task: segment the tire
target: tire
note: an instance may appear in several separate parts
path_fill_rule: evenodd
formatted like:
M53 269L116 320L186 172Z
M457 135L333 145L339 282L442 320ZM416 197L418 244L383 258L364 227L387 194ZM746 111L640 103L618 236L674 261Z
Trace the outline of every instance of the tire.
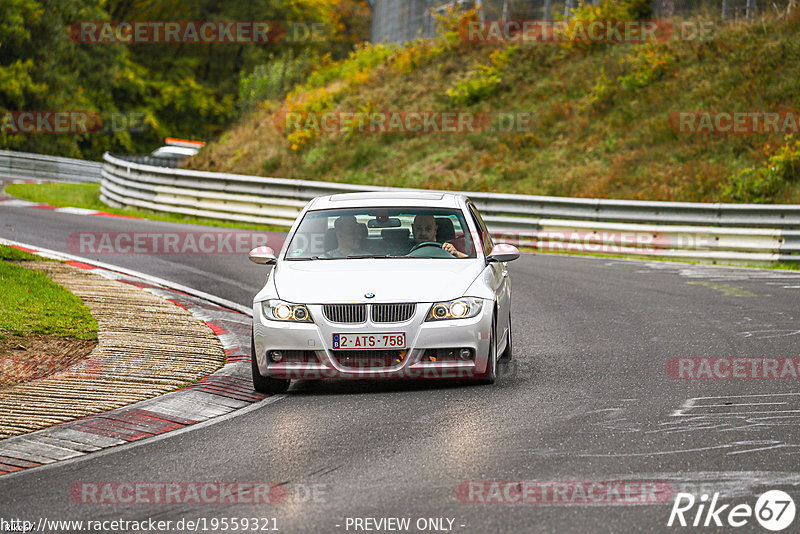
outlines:
M513 361L513 346L512 337L511 318L511 314L509 311L508 328L508 339L506 347L501 357L507 361Z
M497 359L496 318L493 314L489 343L489 350L487 358L488 361L487 368L484 372L476 375L479 384L494 384L497 376Z
M270 377L265 377L260 374L255 354L254 338L251 333L251 366L253 387L257 392L265 394L277 394L284 393L288 390L291 380L277 379Z

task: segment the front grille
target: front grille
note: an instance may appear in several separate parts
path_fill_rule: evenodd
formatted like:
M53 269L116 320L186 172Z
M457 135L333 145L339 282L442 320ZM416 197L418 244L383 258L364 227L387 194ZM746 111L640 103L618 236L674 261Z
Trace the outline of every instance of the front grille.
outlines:
M371 304L371 320L376 323L394 323L408 321L414 314L416 310L416 304L412 303L399 303L395 304ZM363 323L366 321L367 309L367 304L331 304L323 306L323 312L327 320L334 323L351 324Z
M323 305L323 312L327 320L335 323L354 324L366 322L366 304L333 304L333 305Z
M394 350L373 350L365 351L343 350L332 351L334 358L341 367L352 369L377 369L394 367L401 363L406 354L406 351Z
M412 303L401 303L397 304L372 304L371 309L371 318L374 323L390 323L403 322L409 320L415 313L416 304Z

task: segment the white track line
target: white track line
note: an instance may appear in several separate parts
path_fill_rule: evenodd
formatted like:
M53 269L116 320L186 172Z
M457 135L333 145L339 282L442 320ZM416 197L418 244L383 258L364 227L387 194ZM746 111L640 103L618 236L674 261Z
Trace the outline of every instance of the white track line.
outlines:
M252 317L252 309L231 301L190 287L137 271L90 259L65 253L43 248L36 245L28 244L6 239L0 237L0 244L13 245L41 252L43 256L70 261L77 261L112 271L136 277L172 289L190 294L219 305L232 309Z

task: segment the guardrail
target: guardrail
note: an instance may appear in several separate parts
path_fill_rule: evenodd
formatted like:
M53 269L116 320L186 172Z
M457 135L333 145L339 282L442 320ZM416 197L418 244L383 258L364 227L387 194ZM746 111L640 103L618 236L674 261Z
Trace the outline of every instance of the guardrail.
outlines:
M753 263L800 260L800 205L755 205L661 202L571 198L466 192L481 210L492 234L499 240L537 249L568 252L617 254L695 260ZM221 220L289 227L308 200L317 196L344 192L402 190L397 188L261 177L167 168L144 165L105 153L102 173L101 200L114 206L130 206Z
M0 178L11 179L28 179L61 181L78 183L89 182L101 182L102 163L70 158L66 158L37 154L0 150Z

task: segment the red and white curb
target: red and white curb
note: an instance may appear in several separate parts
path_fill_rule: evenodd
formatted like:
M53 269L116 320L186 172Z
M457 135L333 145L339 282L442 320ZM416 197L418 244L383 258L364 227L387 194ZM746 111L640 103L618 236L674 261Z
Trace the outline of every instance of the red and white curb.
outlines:
M178 430L231 413L264 400L267 396L253 391L250 374L250 338L251 318L248 308L214 297L214 303L206 298L206 294L145 275L58 252L0 239L0 243L11 245L26 251L67 261L71 266L89 270L104 277L134 285L157 295L190 312L209 326L218 336L227 356L226 363L220 370L183 389L107 412L64 423L25 435L13 437L0 441L0 475L83 456L104 449Z
M139 220L141 218L130 216L117 214L96 210L82 208L66 207L57 207L46 204L38 203L21 199L13 198L0 198L0 206L11 207L22 207L48 210L59 213L88 216L100 216L107 217Z

